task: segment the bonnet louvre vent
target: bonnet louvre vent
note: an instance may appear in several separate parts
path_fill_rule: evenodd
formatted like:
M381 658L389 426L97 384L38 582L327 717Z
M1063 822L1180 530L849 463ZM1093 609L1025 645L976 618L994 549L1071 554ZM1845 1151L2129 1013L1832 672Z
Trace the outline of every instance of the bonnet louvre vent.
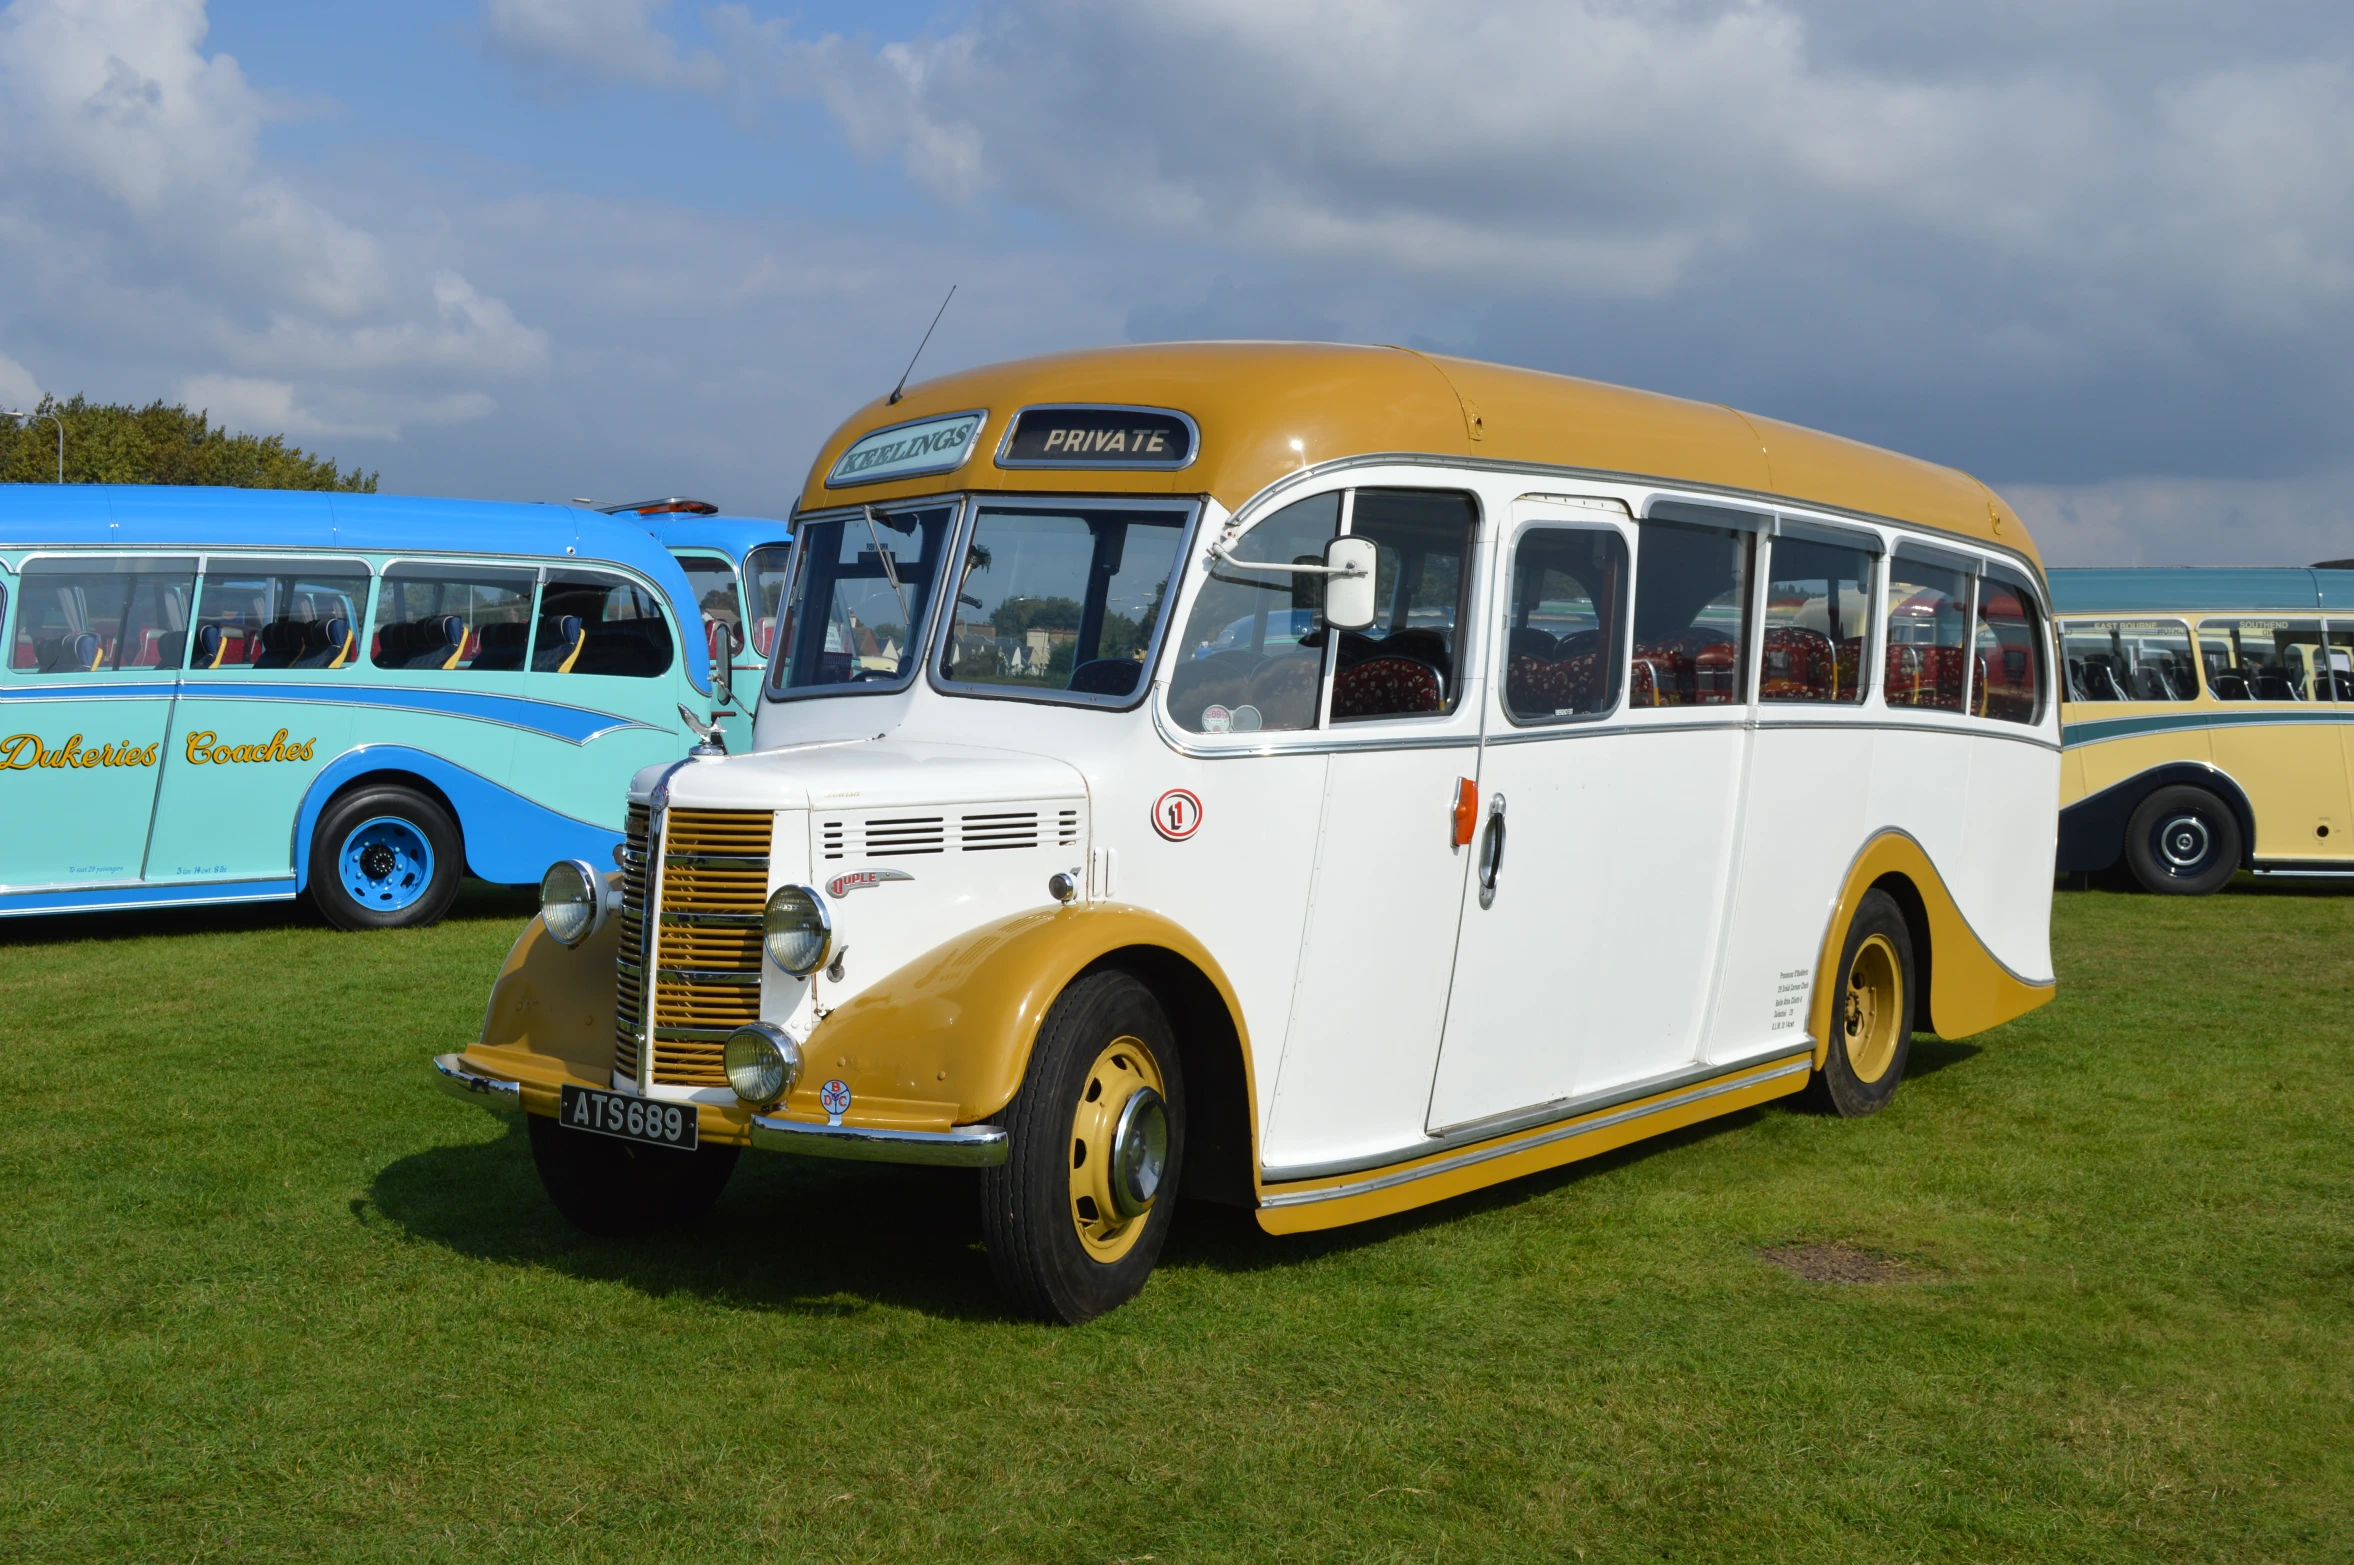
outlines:
M946 851L946 823L942 816L873 818L863 823L863 851L867 857L880 857L941 853Z
M1038 813L1033 811L966 814L960 821L960 845L967 851L985 851L1038 846Z

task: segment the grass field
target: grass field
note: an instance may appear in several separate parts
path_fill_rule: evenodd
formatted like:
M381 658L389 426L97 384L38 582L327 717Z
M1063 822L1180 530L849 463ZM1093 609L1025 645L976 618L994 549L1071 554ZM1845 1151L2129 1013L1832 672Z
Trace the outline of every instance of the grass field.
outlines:
M494 967L527 908L483 892L432 931L350 937L268 910L0 926L0 1557L31 1559L1871 1560L2317 1560L2354 1556L2354 967L2354 898L2245 889L2202 902L2064 892L2055 915L2062 998L2030 1018L1965 1044L1922 1039L1894 1108L1858 1123L1772 1108L1425 1212L1338 1234L1275 1241L1238 1214L1189 1210L1145 1295L1086 1329L1043 1329L1000 1317L961 1177L747 1157L712 1220L693 1234L642 1246L587 1241L564 1226L539 1192L519 1131L430 1089L427 1056L471 1040ZM1807 1282L1760 1254L1788 1244L1842 1244L1901 1263L1897 1281Z

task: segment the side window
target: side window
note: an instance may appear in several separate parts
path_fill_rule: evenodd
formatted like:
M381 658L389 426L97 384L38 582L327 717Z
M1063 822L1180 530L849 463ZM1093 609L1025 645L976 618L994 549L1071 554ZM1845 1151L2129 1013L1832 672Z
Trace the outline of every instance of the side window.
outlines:
M2059 625L2068 701L2171 701L2196 699L2199 679L2193 663L2188 626L2172 620L2065 620Z
M747 644L735 570L727 560L715 556L695 554L679 554L677 558L687 577L700 615L727 626L733 650L740 653Z
M552 572L542 590L530 665L537 672L652 677L668 672L673 660L672 640L663 610L652 592L624 578L592 570Z
M1376 621L1368 633L1342 632L1336 658L1331 710L1334 721L1451 713L1461 700L1462 627L1468 614L1477 508L1471 496L1459 492L1367 489L1356 492L1348 531L1376 543Z
M1177 509L1058 507L1039 502L991 503L978 506L944 641L940 675L952 683L1123 699L1137 691L1189 511Z
M744 579L752 618L750 635L753 650L765 659L773 654L781 603L789 574L791 550L789 545L761 547L748 552Z
M2337 701L2354 701L2354 626L2332 620L2327 631L2326 669L2331 698Z
M1992 567L1979 581L1972 705L1978 715L2004 721L2031 724L2040 718L2045 643L2031 591L1999 567Z
M1323 637L1318 632L1321 585L1315 576L1253 570L1222 562L1212 567L1174 649L1169 680L1168 710L1178 725L1195 732L1311 729L1316 726ZM1321 563L1327 542L1338 532L1342 496L1332 492L1297 501L1262 520L1241 536L1231 553L1239 559L1289 563Z
M1543 724L1611 711L1618 699L1628 553L1624 538L1613 529L1538 525L1522 533L1514 549L1508 586L1509 617L1504 654L1504 704L1512 721L1525 725Z
M1965 572L1900 554L1891 561L1886 630L1885 699L1889 705L1963 711L1967 670L1966 625L1971 599L1971 580Z
M384 573L370 645L370 662L379 669L466 671L521 671L526 656L534 572L521 569L420 563L391 565Z
M2315 678L2321 667L2322 633L2318 619L2204 619L2199 628L2200 649L2211 691L2219 700L2294 701L2331 698L2331 682Z
M40 674L77 674L119 669L177 671L186 653L196 573L194 557L116 557L87 559L58 558L29 560L20 571L20 606L10 665L15 670Z
M213 558L206 561L190 668L223 670L344 669L357 663L357 633L366 609L370 577L366 565L361 562Z
M1630 704L1639 707L1687 707L1736 704L1743 700L1749 570L1754 539L1745 531L1647 519L1641 527L1634 605L1634 653L1630 673Z
M1766 702L1859 704L1864 697L1865 649L1870 632L1874 593L1874 554L1868 550L1795 537L1781 537L1771 542L1761 656L1760 699Z

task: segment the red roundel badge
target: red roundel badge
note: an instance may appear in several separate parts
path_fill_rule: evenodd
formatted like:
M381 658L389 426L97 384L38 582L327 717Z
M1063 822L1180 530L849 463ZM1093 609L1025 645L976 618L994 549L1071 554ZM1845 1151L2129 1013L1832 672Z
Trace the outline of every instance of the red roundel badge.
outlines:
M1181 788L1174 788L1165 792L1157 799L1153 808L1153 825L1162 838L1172 841L1186 841L1200 828L1203 816L1203 804L1192 791Z

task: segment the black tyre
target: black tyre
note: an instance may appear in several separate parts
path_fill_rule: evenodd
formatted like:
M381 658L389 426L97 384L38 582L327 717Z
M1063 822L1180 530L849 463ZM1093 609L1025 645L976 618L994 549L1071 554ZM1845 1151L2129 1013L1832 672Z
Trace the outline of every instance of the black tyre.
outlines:
M739 1148L712 1144L688 1150L641 1145L563 1126L550 1116L527 1115L533 1160L551 1201L568 1221L584 1231L601 1237L633 1237L683 1227L700 1219L720 1196L736 1165Z
M412 789L391 783L361 786L330 803L313 829L307 894L328 922L349 931L420 926L438 922L454 901L464 869L463 843L456 823L439 803Z
M2208 895L2224 887L2241 864L2243 838L2236 816L2222 800L2203 789L2183 784L2157 789L2135 809L2127 828L2123 859L2135 880L2149 892L2176 895Z
M1818 1105L1847 1118L1876 1113L1891 1101L1905 1073L1915 1012L1915 961L1910 932L1894 899L1876 888L1865 893L1852 917L1831 982L1836 983L1829 1044L1824 1063L1811 1084Z
M1100 972L1077 979L1059 996L1041 1026L1022 1085L1000 1119L1010 1141L1008 1162L982 1176L982 1217L992 1271L1010 1304L1034 1318L1077 1325L1116 1306L1140 1291L1157 1260L1174 1217L1184 1141L1184 1091L1180 1065L1166 1015L1148 987L1125 972Z

